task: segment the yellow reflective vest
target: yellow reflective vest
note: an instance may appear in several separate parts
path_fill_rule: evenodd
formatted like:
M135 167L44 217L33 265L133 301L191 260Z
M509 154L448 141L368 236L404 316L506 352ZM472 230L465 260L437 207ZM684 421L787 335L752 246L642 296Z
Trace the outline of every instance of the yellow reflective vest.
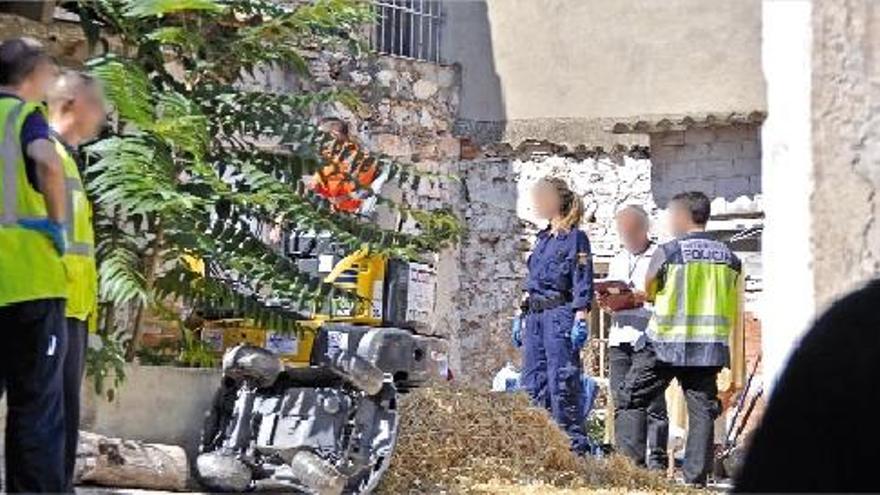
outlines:
M63 259L67 277L67 298L66 317L89 322L89 329L94 331L97 314L97 269L94 254L95 248L91 206L86 195L76 161L64 144L56 137L55 142L57 151L62 160L64 167L67 202L67 220L65 224L67 239L67 249Z
M20 139L21 131L26 117L36 110L46 113L41 105L23 102L13 97L2 97L0 101L0 151L2 162L0 169L0 306L27 301L56 298L65 298L67 294L65 270L62 261L49 238L42 233L20 227L18 222L23 219L46 219L48 215L44 197L28 182Z
M741 262L726 245L701 233L689 235L661 246L665 261L659 276L663 282L655 297L654 310L647 332L659 360L677 366L712 366L725 367L730 365L729 339L738 317Z

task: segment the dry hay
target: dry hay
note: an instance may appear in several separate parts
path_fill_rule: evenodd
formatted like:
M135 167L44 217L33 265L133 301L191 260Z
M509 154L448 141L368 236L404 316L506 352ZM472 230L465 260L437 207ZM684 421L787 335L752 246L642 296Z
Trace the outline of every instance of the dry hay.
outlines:
M567 436L559 429L545 411L531 406L524 394L504 394L443 387L431 389L420 389L402 397L400 434L394 457L380 489L382 494L446 493L547 493L551 487L563 493L597 493L597 487L601 492L643 490L650 492L680 490L670 485L664 477L639 469L620 457L606 459L581 458L571 453Z

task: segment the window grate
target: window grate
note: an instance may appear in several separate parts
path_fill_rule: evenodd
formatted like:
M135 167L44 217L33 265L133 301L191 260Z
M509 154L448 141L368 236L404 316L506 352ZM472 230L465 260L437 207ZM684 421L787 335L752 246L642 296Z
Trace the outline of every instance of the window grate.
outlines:
M371 33L371 45L374 50L381 54L439 63L440 26L442 19L440 0L372 0L376 19L376 23Z

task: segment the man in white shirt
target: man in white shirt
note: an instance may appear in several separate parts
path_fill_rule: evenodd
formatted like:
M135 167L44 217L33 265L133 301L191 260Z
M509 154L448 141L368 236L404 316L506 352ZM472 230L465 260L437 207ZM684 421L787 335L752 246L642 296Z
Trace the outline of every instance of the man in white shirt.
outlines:
M650 259L657 246L648 238L649 218L643 207L630 205L620 210L616 217L618 231L625 249L614 257L609 268L608 280L623 281L632 288L634 309L621 309L612 313L612 324L609 336L610 386L615 405L620 403L619 397L625 377L631 365L633 352L645 346L645 332L652 313L645 305L645 281ZM664 395L660 395L647 409L647 414L615 408L615 442L617 450L633 460L637 465L646 466L650 469L666 469L667 463L668 420ZM600 296L599 304L609 311L607 297Z

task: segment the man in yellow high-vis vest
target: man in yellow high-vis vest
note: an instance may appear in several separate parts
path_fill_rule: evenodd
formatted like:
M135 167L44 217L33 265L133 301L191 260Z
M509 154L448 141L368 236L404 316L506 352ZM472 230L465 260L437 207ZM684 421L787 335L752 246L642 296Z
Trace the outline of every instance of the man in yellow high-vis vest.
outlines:
M684 390L688 413L688 432L683 469L684 480L687 484L704 485L712 468L714 421L722 409L718 398L717 377L722 368L731 366L729 340L739 314L739 285L741 281L741 262L725 244L714 239L704 231L710 216L710 200L702 192L686 192L674 196L669 205L670 224L677 239L660 246L651 257L646 277L647 298L654 302L654 311L646 333L647 342L644 348L634 353L631 367L624 380L620 407L633 416L644 416L649 405L658 395L663 393L674 377Z
M94 237L91 206L84 190L77 146L97 136L106 119L106 112L102 93L97 83L90 76L74 71L65 71L56 80L48 92L49 118L53 139L64 166L67 197L67 218L66 225L67 249L63 259L67 275L68 296L66 309L67 345L64 368L65 425L65 473L67 482L66 491L73 492L73 474L75 465L80 413L80 391L84 369L88 332L95 329L97 314L97 271L94 254Z
M63 465L64 431L62 372L65 347L64 307L67 290L62 257L66 244L63 225L66 214L63 166L49 135L49 128L41 102L58 71L55 64L37 42L25 37L0 42L0 152L0 340L0 393L7 392L6 459L6 492L62 492L65 484Z

